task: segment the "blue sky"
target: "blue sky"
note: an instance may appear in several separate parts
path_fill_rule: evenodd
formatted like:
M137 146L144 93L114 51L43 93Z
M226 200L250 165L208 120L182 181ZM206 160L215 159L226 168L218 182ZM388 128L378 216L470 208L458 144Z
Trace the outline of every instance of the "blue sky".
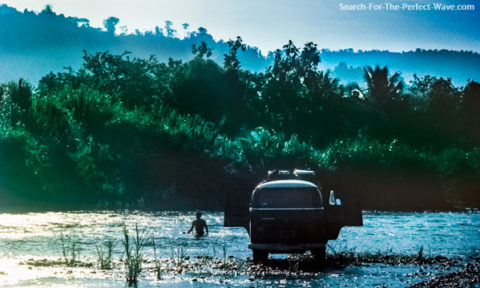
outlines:
M71 16L90 18L92 26L102 26L103 19L113 16L120 18L119 26L126 25L131 33L134 29L151 30L157 25L163 26L165 20L173 21L181 37L182 31L181 24L187 22L195 29L201 26L205 27L217 39L229 39L240 35L248 44L259 47L264 51L279 48L290 39L300 45L312 40L322 48L338 49L342 48L391 50L395 51L410 50L418 48L468 50L480 51L480 0L352 0L172 0L23 0L6 0L0 2L21 10L26 9L40 11L47 4L51 4L56 12ZM430 4L436 3L451 4L470 4L475 6L475 11L340 11L339 7L340 3L351 4L387 3Z

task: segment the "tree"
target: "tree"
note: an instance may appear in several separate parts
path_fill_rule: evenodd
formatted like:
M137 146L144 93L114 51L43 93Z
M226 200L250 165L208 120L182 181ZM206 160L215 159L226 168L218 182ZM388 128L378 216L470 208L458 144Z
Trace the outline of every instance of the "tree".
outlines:
M173 22L169 20L166 20L165 23L164 30L165 28L166 35L167 37L171 37L171 38L175 37L175 35L177 31L174 29L173 28Z
M458 107L459 102L461 96L459 91L452 85L451 79L439 78L432 82L429 88L427 95L428 108L437 118L442 118L448 115L452 116L452 114Z
M301 72L305 73L310 72L315 72L318 66L318 65L321 61L318 50L317 45L312 42L307 42L309 43L306 43L300 55L300 62L301 66L300 67L304 70Z
M76 18L77 25L80 27L86 27L86 28L90 27L90 20L85 18Z
M26 111L30 109L31 105L32 90L33 90L32 86L27 82L26 82L21 78L20 78L17 85L12 85L10 94L11 96L11 100L15 103L22 109Z
M208 47L205 41L201 41L200 45L196 46L198 45L193 44L192 47L192 52L195 56L197 59L197 57L201 59L205 56L208 58L212 55L212 51L213 49Z
M480 117L480 83L479 83L475 81L472 81L468 83L463 92L463 107L473 115Z
M463 92L462 113L463 111L465 122L465 130L467 137L472 137L476 140L477 146L480 141L480 129L478 125L480 121L480 83L473 81L468 83Z
M32 97L32 93L33 89L31 85L27 82L20 78L18 83L12 82L5 84L0 85L0 115L1 113L0 119L10 119L10 123L13 125L17 125L21 123L25 123L29 117L29 113L31 109Z
M237 57L237 53L240 48L241 52L246 50L246 46L243 42L241 37L237 36L236 40L228 40L227 44L229 48L229 52L228 54L224 54L224 66L225 70L230 71L237 71L239 70L241 65Z
M54 12L51 4L47 4L44 9L44 10L41 11L40 14L47 15L55 15L55 12Z
M338 80L330 78L329 73L319 72L318 65L321 61L317 47L313 42L306 43L303 49L297 48L291 40L280 50L275 51L273 65L268 68L265 77L265 84L262 88L260 101L265 108L261 110L264 118L261 122L268 123L269 127L275 128L287 133L295 133L310 139L322 134L323 127L319 125L312 125L312 123L325 123L324 117L326 113L343 94L338 84Z
M103 21L103 24L105 28L109 34L113 35L115 34L116 26L119 22L120 21L118 18L114 17L109 17Z
M155 31L154 35L158 37L161 36L163 36L163 29L159 28L159 26L155 26Z
M377 65L374 70L371 66L364 68L364 75L367 85L367 94L369 99L376 104L382 106L386 105L394 100L398 100L403 92L404 85L399 72L397 72L391 76L389 76L389 72L387 66L381 68Z
M184 37L186 38L188 34L188 32L187 32L189 28L190 25L187 23L183 23L182 26L184 30Z

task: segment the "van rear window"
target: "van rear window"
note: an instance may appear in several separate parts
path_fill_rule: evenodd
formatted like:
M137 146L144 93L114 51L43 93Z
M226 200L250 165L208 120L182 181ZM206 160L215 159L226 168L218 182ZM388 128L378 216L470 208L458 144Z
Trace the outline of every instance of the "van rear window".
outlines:
M321 206L319 192L314 188L265 188L267 189L262 189L255 192L253 202L255 208L312 208Z

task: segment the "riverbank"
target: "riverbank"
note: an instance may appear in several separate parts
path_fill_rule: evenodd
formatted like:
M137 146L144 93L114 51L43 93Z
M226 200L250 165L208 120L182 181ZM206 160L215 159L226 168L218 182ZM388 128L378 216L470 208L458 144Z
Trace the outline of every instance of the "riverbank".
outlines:
M193 257L179 255L172 257L159 259L160 266L150 259L144 262L142 276L139 280L139 287L148 287L162 283L170 285L182 283L186 286L201 287L221 287L227 285L234 287L244 287L246 283L258 287L268 287L268 283L283 287L287 284L300 280L305 282L305 287L316 287L316 284L325 283L333 286L342 283L352 285L349 274L355 271L356 277L363 280L353 282L369 287L374 285L382 275L394 277L388 280L391 287L405 287L411 285L412 288L435 287L464 287L480 282L479 274L480 258L471 258L423 257L419 255L405 256L401 255L365 254L345 253L329 254L323 263L314 261L312 256L307 253L294 255L281 259L273 259L261 264L254 264L250 258L242 259L231 256L215 257L205 255ZM100 269L95 262L79 262L74 265L67 266L62 260L34 259L32 258L18 263L27 274L34 274L50 272L50 277L66 278L80 282L84 279L110 280L112 285L116 283L121 283L122 276L125 272L123 261L116 261L109 270ZM10 274L0 271L0 280ZM331 276L338 277L338 281L331 280Z
M421 282L412 286L411 288L441 287L471 287L476 284L480 284L480 257L470 263L466 263L460 271L446 274L439 276L433 278L433 279Z

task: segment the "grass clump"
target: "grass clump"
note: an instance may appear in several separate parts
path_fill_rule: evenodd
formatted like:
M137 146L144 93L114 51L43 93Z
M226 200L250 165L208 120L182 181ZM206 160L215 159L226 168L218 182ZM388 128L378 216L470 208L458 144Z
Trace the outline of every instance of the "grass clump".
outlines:
M95 246L97 255L97 259L101 270L111 270L112 268L112 256L114 243L112 239L109 239L105 242L103 247L97 245Z
M123 242L125 251L125 263L124 263L126 271L126 280L129 286L136 286L139 278L142 271L142 265L144 258L143 249L145 245L146 236L145 230L140 231L137 224L135 224L135 234L132 236L129 235L129 231L125 225L123 227L124 240Z
M180 265L185 257L185 255L184 250L182 246L178 246L173 248L171 254L172 252L172 257L175 265Z
M79 242L76 236L65 235L61 232L60 239L62 247L62 253L64 261L67 266L72 267L76 265L77 259L79 252L78 244Z

